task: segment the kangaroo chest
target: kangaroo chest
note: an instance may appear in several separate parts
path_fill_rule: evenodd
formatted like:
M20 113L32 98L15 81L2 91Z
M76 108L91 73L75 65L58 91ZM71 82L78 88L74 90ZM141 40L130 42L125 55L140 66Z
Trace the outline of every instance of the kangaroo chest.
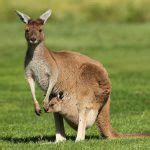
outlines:
M29 76L32 74L34 78L39 85L42 90L45 91L48 89L49 81L50 72L50 68L47 62L43 59L39 59L33 58L29 63L27 67L26 68L26 75Z

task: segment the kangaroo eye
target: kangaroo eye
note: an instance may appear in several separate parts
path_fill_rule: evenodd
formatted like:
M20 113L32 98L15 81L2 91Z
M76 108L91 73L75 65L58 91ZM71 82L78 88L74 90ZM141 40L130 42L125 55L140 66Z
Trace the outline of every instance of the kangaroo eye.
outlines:
M28 33L29 31L29 29L27 29L24 31Z
M42 32L42 29L39 29L39 32Z

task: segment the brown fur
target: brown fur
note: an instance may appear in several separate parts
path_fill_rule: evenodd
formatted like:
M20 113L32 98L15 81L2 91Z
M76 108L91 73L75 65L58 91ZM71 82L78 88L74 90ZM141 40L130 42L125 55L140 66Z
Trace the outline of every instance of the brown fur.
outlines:
M72 52L53 52L48 50L45 46L43 41L44 39L44 35L42 27L43 24L41 20L38 19L37 21L30 20L28 24L26 25L26 29L25 36L28 43L28 51L26 56L25 65L25 69L27 70L33 60L36 59L44 61L47 66L48 63L48 67L51 72L47 75L45 72L45 76L43 79L48 76L48 79L53 79L54 83L52 83L53 87L51 93L51 98L47 101L46 99L44 102L44 107L47 112L57 112L61 116L75 129L79 128L80 118L83 124L83 126L81 125L84 129L84 123L86 128L92 124L94 116L96 119L97 125L103 137L112 138L130 136L130 135L124 135L114 132L110 124L110 98L111 86L109 78L107 72L103 66L103 65L98 62L78 53ZM38 81L43 91L47 92L48 84L44 87L40 81ZM38 42L37 44L32 44L28 41L35 37ZM63 98L59 98L58 96L61 91L63 94ZM36 72L33 71L31 77L35 78ZM79 133L77 140L83 139ZM132 136L146 136L142 134L131 135ZM35 110L40 114L39 110ZM94 115L91 116L89 115L90 113ZM30 67L31 71L33 69ZM82 120L82 116L84 119Z

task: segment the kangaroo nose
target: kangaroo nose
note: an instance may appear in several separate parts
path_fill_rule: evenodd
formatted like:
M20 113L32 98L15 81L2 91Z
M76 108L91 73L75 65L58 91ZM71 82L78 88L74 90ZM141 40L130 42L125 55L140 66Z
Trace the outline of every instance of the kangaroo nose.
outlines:
M33 43L34 42L36 41L36 37L35 39L34 37L30 39Z
M45 112L46 112L50 109L47 107L48 108L43 107Z
M44 102L43 107L46 113L49 109L49 104Z

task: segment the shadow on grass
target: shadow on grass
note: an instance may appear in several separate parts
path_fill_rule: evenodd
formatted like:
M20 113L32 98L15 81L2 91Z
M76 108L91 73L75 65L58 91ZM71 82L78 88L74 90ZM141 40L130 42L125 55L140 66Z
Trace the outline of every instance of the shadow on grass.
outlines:
M21 137L20 138L18 137L0 137L1 142L2 141L14 143L28 143L33 142L31 143L46 142L54 142L55 140L55 136L49 136L45 135L43 136L39 136L27 137L23 137L25 138ZM100 139L100 137L98 136L92 135L90 136L86 136L86 140L93 139ZM73 136L67 136L67 138L66 136L67 140L75 141L75 138L77 137Z

